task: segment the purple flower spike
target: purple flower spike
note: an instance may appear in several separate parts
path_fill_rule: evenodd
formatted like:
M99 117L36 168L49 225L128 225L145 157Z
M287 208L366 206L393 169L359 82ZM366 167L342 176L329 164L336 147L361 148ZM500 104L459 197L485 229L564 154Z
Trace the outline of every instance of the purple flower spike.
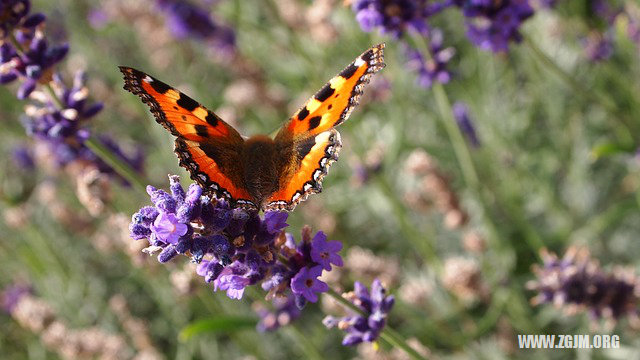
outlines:
M533 271L537 278L527 283L527 288L539 292L531 301L535 304L553 304L558 307L564 307L568 309L577 309L587 312L593 321L604 319L613 323L625 317L632 321L638 321L638 304L640 304L640 279L632 268L615 268L610 271L603 270L596 260L591 257L587 249L570 247L562 258L544 249L540 252L543 263L534 267Z
M473 44L484 50L490 50L494 52L502 52L507 51L510 42L520 42L522 39L519 29L523 22L535 13L528 0L507 0L498 2L492 1L460 0L453 0L454 3L461 8L465 17L467 17L467 36Z
M167 18L167 24L169 29L176 38L183 39L191 37L192 38L209 44L217 50L224 53L231 53L235 48L235 32L230 28L218 23L210 14L208 10L200 7L188 1L168 0L156 0L159 9L164 12Z
M312 240L311 247L311 252L310 252L312 260L321 265L324 270L331 271L331 263L339 267L343 266L343 260L338 253L342 248L342 243L338 241L326 241L327 237L322 231L319 231Z
M327 284L318 279L322 272L322 266L317 265L311 268L304 267L291 279L291 288L294 294L302 295L306 300L313 303L317 302L318 298L317 293L325 292L329 290L329 288Z
M356 18L363 31L369 32L377 28L382 34L389 34L395 38L399 38L405 33L410 30L420 33L424 33L428 30L427 19L433 15L452 5L452 1L444 1L434 5L431 1L425 0L414 0L410 1L402 0L356 0L352 2L352 9L356 14Z
M157 238L167 243L173 244L177 244L180 237L186 234L188 230L188 226L179 222L174 214L161 212L151 227L151 231L155 234Z
M343 340L342 344L346 346L352 346L364 342L371 342L376 341L383 329L386 323L386 318L394 303L393 296L387 296L386 291L379 280L375 279L372 284L371 289L371 293L361 282L355 282L354 287L354 292L345 295L346 298L361 309L365 314L355 314L352 310L346 309L351 314L341 318L330 316L325 317L323 324L328 328L338 327L347 332Z
M146 251L159 250L158 261L163 262L171 260L182 254L190 257L197 264L196 273L208 283L213 283L214 291L223 290L231 299L241 299L247 286L258 285L267 292L266 299L274 300L275 312L259 311L262 320L259 326L260 330L271 330L287 324L298 316L307 302L318 302L318 293L328 291L328 285L318 279L323 270L342 265L342 259L338 254L342 247L338 241L327 241L326 235L320 231L314 235L308 226L303 227L301 240L297 242L293 235L281 232L287 225L288 214L284 212L268 212L262 217L256 212L238 208L232 209L227 202L209 198L198 185L192 184L185 193L178 177L170 177L170 193L149 185L147 189L154 206L144 207L134 214L129 228L133 239L147 239L151 247ZM274 299L287 298L284 304ZM367 327L365 321L360 327ZM183 209L195 209L190 212Z
M480 142L478 137L474 126L469 115L466 105L460 102L456 102L453 106L452 110L457 123L459 127L473 147L480 147Z
M408 46L406 48L408 63L409 68L410 68L418 73L417 83L424 88L430 88L434 82L445 84L451 80L451 75L447 68L448 62L452 59L455 54L455 49L451 47L443 48L443 37L442 32L438 29L432 29L429 35L429 50L432 56L432 59L426 59L424 55L419 51Z

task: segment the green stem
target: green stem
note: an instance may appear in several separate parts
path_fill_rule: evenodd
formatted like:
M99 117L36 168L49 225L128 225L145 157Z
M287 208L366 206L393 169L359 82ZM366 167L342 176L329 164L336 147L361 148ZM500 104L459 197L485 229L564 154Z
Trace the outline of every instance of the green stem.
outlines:
M120 175L131 184L146 193L146 187L145 182L141 176L127 164L115 155L98 140L95 138L88 138L84 144L102 160L116 171Z
M404 338L387 324L381 331L380 337L391 345L401 349L407 353L413 360L427 360L424 356L418 353L416 350L409 346ZM365 312L355 305L330 288L326 294L332 297L337 301L350 310L361 315L366 315Z
M11 30L9 33L9 38L12 44L20 56L23 56L25 52L24 53L24 49L22 46L17 40L13 32Z
M60 98L58 97L50 83L48 83L44 85L49 94L49 95L53 102L57 105L60 110L64 109L65 107Z
M474 166L466 141L457 124L454 116L450 102L442 84L436 81L432 86L436 103L444 126L452 145L466 184L477 192L479 183L477 172ZM419 39L413 39L415 46L421 50L421 52L426 58L428 62L434 61L428 43L425 43L426 38L418 35Z
M439 267L441 262L432 244L432 240L427 237L427 235L416 230L409 220L406 208L392 188L387 179L383 176L376 176L377 183L384 194L390 202L394 209L394 213L399 223L400 229L404 236L412 243L413 247L421 253L432 266Z
M571 87L574 92L589 101L595 102L604 108L608 112L614 116L613 118L624 128L624 132L618 131L617 134L625 143L633 143L633 120L629 118L627 114L622 112L614 102L595 89L588 89L563 69L538 47L535 42L525 35L523 43L524 43L539 61L556 74L560 78Z

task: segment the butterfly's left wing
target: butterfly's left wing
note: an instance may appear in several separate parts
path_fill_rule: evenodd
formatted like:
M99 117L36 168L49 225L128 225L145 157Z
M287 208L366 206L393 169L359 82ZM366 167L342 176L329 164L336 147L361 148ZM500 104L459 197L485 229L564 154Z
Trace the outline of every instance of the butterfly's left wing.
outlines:
M384 43L371 48L362 54L331 80L288 120L276 136L275 141L280 147L284 158L289 159L282 172L278 190L267 200L266 209L273 210L293 210L298 203L306 199L308 195L322 191L321 182L331 164L337 159L341 144L340 135L334 128L346 120L357 104L364 87L369 81L371 76L385 66L383 56Z
M245 187L241 168L240 151L244 141L236 130L213 113L188 96L141 71L127 67L119 67L124 76L125 89L140 97L150 108L156 120L176 137L175 152L180 160L180 165L188 170L192 178L206 191L235 205L253 209L257 208Z

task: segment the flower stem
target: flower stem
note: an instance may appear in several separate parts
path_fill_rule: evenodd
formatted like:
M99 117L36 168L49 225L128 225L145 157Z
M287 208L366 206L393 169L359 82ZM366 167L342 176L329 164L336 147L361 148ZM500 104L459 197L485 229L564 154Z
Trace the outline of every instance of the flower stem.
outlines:
M394 213L399 223L400 229L404 235L412 244L426 259L432 266L440 267L441 262L434 248L432 240L427 234L419 232L410 222L407 212L407 210L403 203L402 203L385 177L380 175L376 175L375 178L381 190L390 202L394 209Z
M418 353L416 350L409 346L404 338L387 324L381 331L381 338L383 339L391 345L399 348L406 352L413 360L427 360L424 356ZM367 315L360 308L343 297L330 287L326 294L332 297L337 301L350 310L361 315Z
M441 83L435 81L432 86L436 103L444 125L452 145L466 184L475 190L478 190L479 180L468 148L464 137L456 122L452 109L451 104ZM415 35L420 39L413 38L413 43L430 62L433 61L433 56L426 38L420 35Z
M117 173L125 179L131 184L146 193L146 187L145 182L141 176L127 164L115 155L98 140L95 138L89 138L84 143L93 153L112 168Z

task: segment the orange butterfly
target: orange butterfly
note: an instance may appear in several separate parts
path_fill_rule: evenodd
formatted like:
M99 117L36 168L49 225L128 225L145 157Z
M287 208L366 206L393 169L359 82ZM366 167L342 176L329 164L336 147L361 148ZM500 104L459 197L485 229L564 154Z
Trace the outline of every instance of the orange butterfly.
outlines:
M255 135L245 140L235 129L194 100L164 83L140 71L127 67L120 67L125 79L124 88L141 98L150 108L157 121L176 136L175 151L180 161L180 165L189 171L193 180L209 193L230 202L234 206L255 210L293 210L297 204L312 194L322 191L321 182L332 162L337 161L341 143L340 134L334 129L349 117L371 75L384 67L383 52L384 44L379 44L367 50L331 80L288 120L273 139L264 135Z

